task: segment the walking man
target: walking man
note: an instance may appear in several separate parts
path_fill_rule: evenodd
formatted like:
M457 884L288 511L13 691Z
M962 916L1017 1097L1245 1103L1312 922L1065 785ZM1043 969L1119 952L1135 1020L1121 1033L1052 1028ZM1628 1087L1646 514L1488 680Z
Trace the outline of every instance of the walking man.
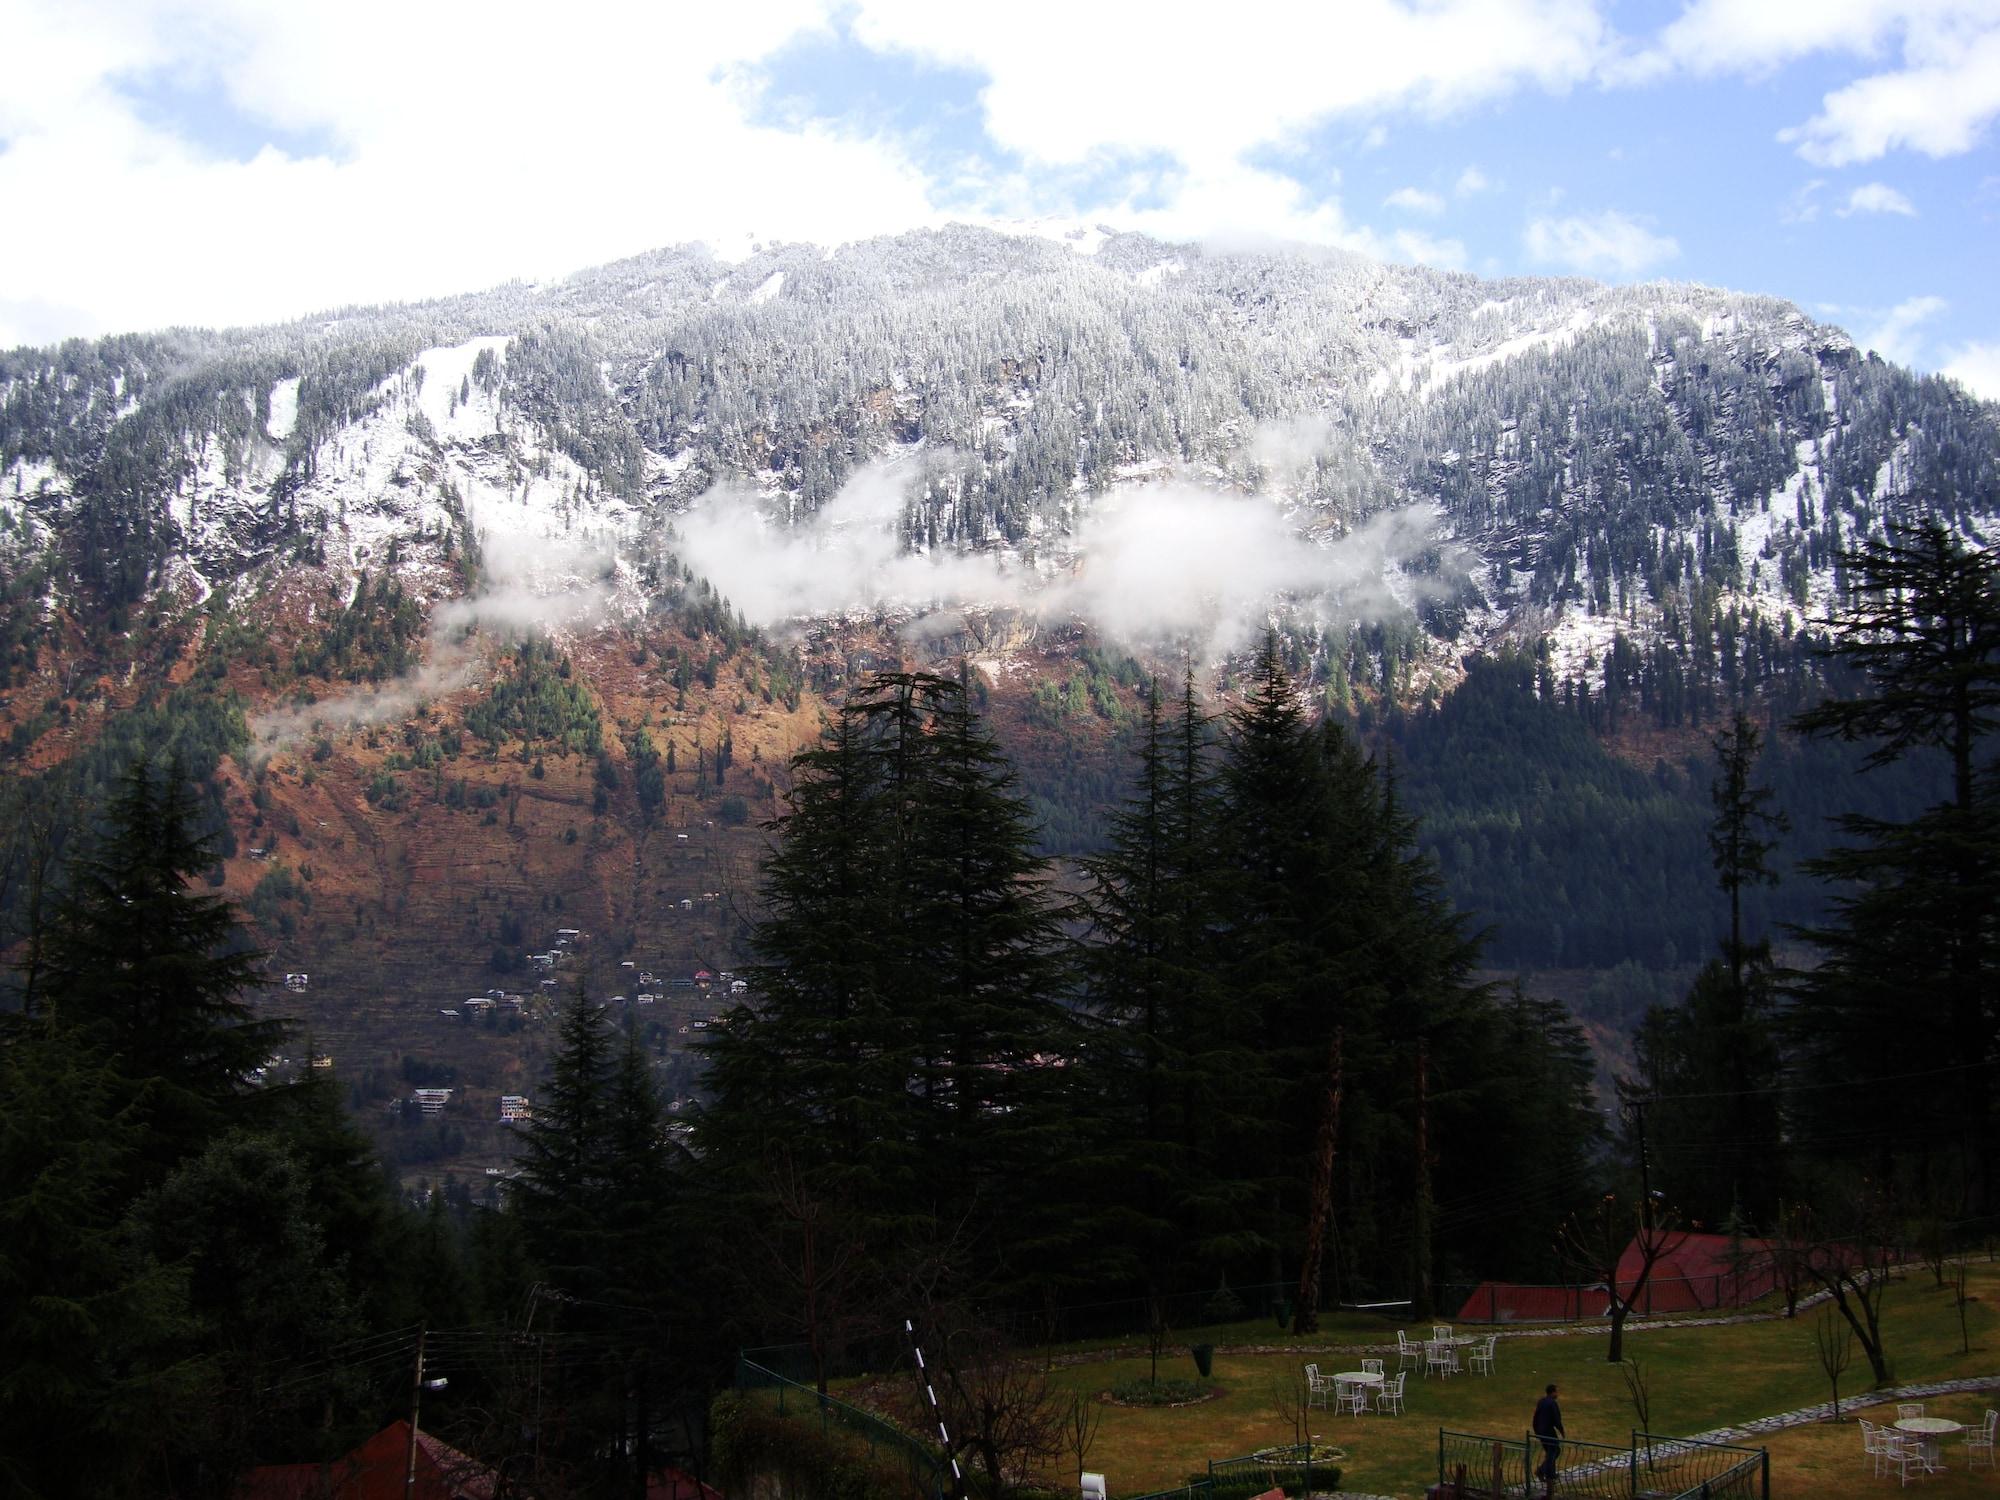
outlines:
M1545 1483L1545 1495L1554 1495L1560 1439L1566 1435L1557 1395L1557 1385L1551 1382L1535 1407L1532 1423L1533 1433L1540 1439L1544 1452L1544 1458L1536 1473Z

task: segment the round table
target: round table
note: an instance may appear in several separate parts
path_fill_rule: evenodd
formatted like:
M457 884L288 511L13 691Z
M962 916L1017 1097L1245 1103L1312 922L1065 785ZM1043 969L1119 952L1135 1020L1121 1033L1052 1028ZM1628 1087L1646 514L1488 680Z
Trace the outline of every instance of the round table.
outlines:
M1963 1424L1952 1420L1933 1417L1902 1418L1893 1424L1896 1430L1917 1436L1922 1440L1925 1469L1941 1471L1944 1467L1937 1454L1937 1439L1963 1433Z

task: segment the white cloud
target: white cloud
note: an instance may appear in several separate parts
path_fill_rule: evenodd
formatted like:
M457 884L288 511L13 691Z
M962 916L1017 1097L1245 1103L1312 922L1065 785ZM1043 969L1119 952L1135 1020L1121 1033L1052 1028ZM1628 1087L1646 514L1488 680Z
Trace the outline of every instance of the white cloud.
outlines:
M1444 199L1437 193L1406 185L1390 193L1384 201L1384 206L1409 212L1430 215L1442 214L1445 207Z
M1873 182L1858 186L1851 191L1845 204L1836 211L1841 218L1860 213L1875 214L1892 214L1915 217L1918 212L1908 197L1898 190L1883 183Z
M1816 196L1825 185L1824 179L1813 179L1802 185L1779 207L1779 218L1784 223L1814 223L1818 218L1822 208Z
M1906 299L1887 312L1876 326L1859 337L1857 341L1863 348L1871 349L1887 360L1906 365L1917 362L1924 345L1923 325L1946 310L1949 304L1943 298L1933 295L1921 295Z
M0 344L176 322L229 323L296 315L329 305L459 291L517 276L537 278L664 244L754 229L766 236L838 239L936 221L923 177L892 143L754 124L740 69L821 20L816 0L688 12L582 5L552 25L546 8L521 1L482 5L475 25L450 9L366 0L335 6L129 0L0 0L0 34L8 37L9 81L0 94L0 194L16 229L0 241ZM230 159L142 117L124 85L147 78L171 78L180 92L289 135L331 140L332 153L300 160L269 146L249 162Z
M8 70L0 101L0 195L16 232L0 238L0 344L172 322L255 322L345 302L415 297L558 273L662 244L745 235L837 241L977 213L1048 212L1049 183L1101 177L1103 163L1137 159L1132 185L1086 207L1091 216L1174 237L1306 241L1455 266L1467 261L1458 241L1362 227L1346 213L1316 142L1372 151L1409 117L1442 117L1519 95L1690 73L1754 73L1818 53L1863 60L1789 138L1808 160L1841 165L1905 148L1943 155L1970 149L2000 110L2000 0L1695 0L1652 38L1620 38L1607 0L1349 0L1335 7L1246 0L1221 24L1197 25L1126 6L1019 0L1003 26L982 10L921 0L772 0L748 7L651 7L581 0L554 23L545 4L490 0L477 13L392 0L272 5L266 0L0 0ZM984 155L964 169L924 169L904 140L837 123L768 122L759 93L762 66L788 42L842 36L880 52L974 71L989 143L1021 165L996 181ZM1675 242L1621 215L1561 218L1545 207L1528 243L1548 263L1630 275L1677 254ZM133 105L128 85L160 77L288 140L325 141L325 155L300 157L272 146L246 162L180 137ZM1389 207L1413 214L1496 186L1469 164L1448 189L1393 194ZM1311 189L1288 174L1286 153L1311 154ZM1902 211L1850 199L1849 211Z
M1966 343L1951 351L1939 372L1958 380L1976 395L1987 401L2000 402L2000 341Z
M1874 160L1895 149L1912 149L1934 158L1958 155L1973 149L2000 110L2000 24L1959 51L1955 49L1895 71L1864 78L1824 96L1821 112L1800 126L1780 132L1780 139L1795 145L1802 158L1823 166L1839 166Z
M1778 136L1815 165L1838 166L1876 159L1895 149L1913 149L1935 157L1961 154L1976 146L1985 127L2000 113L2000 9L1987 0L1695 0L1649 47L1608 70L1611 81L1634 81L1674 72L1763 74L1808 55L1833 53L1863 59L1877 70L1825 95L1819 113Z
M1532 260L1593 275L1635 276L1679 255L1679 246L1673 238L1655 233L1633 217L1608 209L1593 216L1543 217L1529 222L1523 239Z
M853 13L855 34L872 48L983 71L990 80L981 97L989 131L1001 145L1042 162L1076 162L1096 148L1169 151L1189 163L1232 158L1327 117L1406 107L1440 114L1528 87L1559 89L1588 80L1612 41L1592 0L1435 0L1415 6L1392 0L1349 0L1337 6L1299 6L1292 0L1244 0L1223 19L1197 27L1121 5L1077 5L1068 0L1018 0L1001 26L983 8L913 0L860 0Z
M1073 537L1080 564L1051 577L989 556L917 555L902 551L896 528L910 474L891 461L864 466L810 521L792 528L766 518L752 492L718 486L677 523L678 550L749 619L775 627L804 616L896 609L916 613L992 607L1016 607L1050 620L1082 619L1128 646L1189 642L1208 660L1249 644L1282 598L1319 600L1347 615L1368 618L1394 605L1384 572L1433 542L1434 511L1424 506L1384 513L1339 539L1302 534L1275 499L1218 492L1178 481L1119 488L1091 503ZM1326 443L1325 430L1302 424L1258 433L1267 461L1299 460Z
M1384 259L1405 261L1450 270L1464 269L1468 260L1466 246L1457 238L1433 236L1415 229L1400 229L1390 234L1386 248L1377 248L1372 252Z

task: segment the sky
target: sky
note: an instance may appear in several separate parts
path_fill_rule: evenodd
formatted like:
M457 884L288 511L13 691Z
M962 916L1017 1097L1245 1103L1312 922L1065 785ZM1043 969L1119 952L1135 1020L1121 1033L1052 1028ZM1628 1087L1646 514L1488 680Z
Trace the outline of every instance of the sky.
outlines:
M0 0L0 348L178 324L237 325L556 276L665 244L846 240L947 221L1074 220L1211 243L1320 242L1484 275L1573 272L1617 282L1669 278L1784 296L1890 357L2000 395L2000 0L1238 0L1229 6L1021 0L1003 8L907 0L759 0L734 6L403 0Z

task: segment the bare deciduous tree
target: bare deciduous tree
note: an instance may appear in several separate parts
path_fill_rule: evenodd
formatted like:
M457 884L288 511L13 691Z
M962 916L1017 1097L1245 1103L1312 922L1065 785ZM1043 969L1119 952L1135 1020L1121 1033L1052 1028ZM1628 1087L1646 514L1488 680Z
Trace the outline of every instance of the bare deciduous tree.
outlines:
M1101 1424L1102 1413L1095 1398L1086 1392L1075 1392L1070 1396L1066 1411L1064 1435L1067 1451L1074 1457L1076 1469L1080 1476L1084 1469Z
M1834 1422L1840 1420L1839 1391L1840 1376L1851 1364L1855 1347L1853 1332L1842 1320L1833 1306L1824 1307L1814 1326L1815 1349L1822 1367L1831 1384Z
M1281 1421L1288 1430L1291 1442L1298 1447L1308 1442L1307 1422L1310 1409L1310 1396L1303 1370L1291 1370L1272 1379L1271 1388L1272 1399Z
M1850 1231L1840 1235L1808 1233L1802 1241L1801 1265L1808 1282L1827 1294L1836 1310L1846 1320L1869 1363L1875 1386L1891 1384L1892 1376L1881 1329L1881 1308L1889 1281L1892 1254L1886 1205L1872 1189L1864 1187L1849 1206ZM1801 1209L1801 1227L1810 1227L1811 1217Z
M1147 1340L1151 1366L1149 1379L1152 1384L1157 1385L1158 1377L1158 1360L1171 1331L1165 1316L1164 1304L1156 1294L1147 1298Z
M955 1453L968 1456L984 1470L993 1496L1000 1500L1031 1481L1037 1469L1061 1457L1074 1438L1071 1405L1055 1388L1040 1359L1022 1358L997 1330L959 1306L941 1304L927 1313L935 1388Z
M1647 1435L1647 1454L1649 1467L1651 1463L1650 1435L1652 1430L1650 1414L1650 1388L1640 1362L1636 1357L1621 1362L1621 1371L1637 1420L1638 1430Z
M1608 1193L1590 1214L1573 1216L1559 1229L1557 1249L1564 1261L1584 1278L1605 1288L1611 1331L1607 1362L1622 1363L1624 1324L1639 1303L1658 1263L1685 1243L1688 1234L1679 1228L1678 1216L1670 1207L1626 1206L1615 1193ZM1637 1251L1637 1263L1628 1278L1622 1268L1628 1244Z

